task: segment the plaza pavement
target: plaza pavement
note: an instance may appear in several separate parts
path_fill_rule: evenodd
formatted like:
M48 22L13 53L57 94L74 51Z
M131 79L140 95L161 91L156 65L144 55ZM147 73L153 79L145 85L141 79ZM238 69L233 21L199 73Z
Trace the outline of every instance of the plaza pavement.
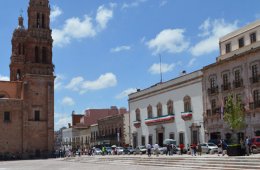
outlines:
M260 169L260 154L238 157L234 157L211 155L205 155L200 156L180 155L167 156L161 155L157 157L153 155L150 159L145 155L135 155L95 156L86 156L66 158L62 158L43 160L35 160L13 161L0 162L0 170L75 170L131 170L170 170L168 169L175 170L206 169L236 170L255 170Z

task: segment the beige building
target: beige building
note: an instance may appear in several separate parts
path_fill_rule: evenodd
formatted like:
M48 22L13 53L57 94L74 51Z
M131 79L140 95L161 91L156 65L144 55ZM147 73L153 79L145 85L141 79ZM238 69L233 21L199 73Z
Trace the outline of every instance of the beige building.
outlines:
M223 120L224 106L228 95L232 94L235 100L241 100L243 106L246 114L246 129L241 131L237 134L239 138L243 138L246 136L254 137L256 135L260 135L260 60L260 21L256 21L221 38L220 41L220 56L218 57L216 62L203 68L203 72L204 76L203 80L204 118L206 133L206 141L210 139L215 140L219 138L230 139L232 133L229 127Z

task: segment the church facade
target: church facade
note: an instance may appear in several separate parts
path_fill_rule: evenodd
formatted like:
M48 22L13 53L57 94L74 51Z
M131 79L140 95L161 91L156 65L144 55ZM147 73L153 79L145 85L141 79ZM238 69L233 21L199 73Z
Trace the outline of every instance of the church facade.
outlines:
M53 40L51 35L50 22L50 11L49 0L30 0L28 10L28 30L24 27L22 15L18 19L18 27L14 30L12 40L12 50L10 68L10 81L0 81L0 155L9 154L25 158L36 157L47 157L53 151L54 135L54 81L55 77L53 73L54 71L54 66L52 62L52 46Z

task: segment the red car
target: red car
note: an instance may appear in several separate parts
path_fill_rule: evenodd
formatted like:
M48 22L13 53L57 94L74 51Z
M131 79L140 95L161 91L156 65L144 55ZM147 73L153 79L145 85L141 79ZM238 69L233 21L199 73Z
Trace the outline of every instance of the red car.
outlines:
M251 148L253 153L259 153L260 151L260 136L255 136L257 137L253 138L251 142L252 142L252 144Z

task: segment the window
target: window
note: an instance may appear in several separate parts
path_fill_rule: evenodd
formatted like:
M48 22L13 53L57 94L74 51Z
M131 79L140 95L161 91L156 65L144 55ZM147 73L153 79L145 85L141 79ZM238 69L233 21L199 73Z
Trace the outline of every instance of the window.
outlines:
M167 103L167 109L168 115L173 115L173 101L171 100L170 99Z
M251 33L250 36L250 42L252 43L256 42L256 33Z
M151 144L152 146L153 142L153 135L149 135L149 144Z
M210 86L212 89L215 88L215 84L216 82L215 78L211 78L210 81Z
M211 102L211 107L214 114L214 110L216 109L216 100L214 98Z
M184 144L184 133L179 133L179 144Z
M141 141L143 146L145 146L145 136L142 136L142 137Z
M47 63L47 51L46 47L43 47L42 50L42 63Z
M185 96L187 97L184 97L184 112L191 112L191 100L189 96Z
M36 26L38 28L40 28L40 15L41 14L37 13L37 19L36 23L37 21Z
M159 103L157 105L157 115L158 117L162 116L162 105L163 104Z
M169 139L175 139L174 133L170 133L169 135Z
M42 14L42 28L45 28L45 16L46 15Z
M255 65L252 65L252 74L253 78L256 78L258 73L257 67L256 63Z
M11 121L10 112L4 112L4 122L10 122Z
M35 119L33 120L38 121L40 121L40 110L39 112L38 110L34 112L34 117Z
M141 121L140 114L140 109L136 109L136 121Z
M254 96L254 102L255 108L256 108L260 107L260 91L259 90L255 90L253 94L254 94L253 98Z
M39 49L36 45L35 50L35 62L38 63L40 62L39 53Z
M225 74L223 76L223 90L228 90L229 89L228 84L228 76L229 75Z
M239 49L240 48L244 46L244 38L240 38L238 41L239 45Z
M235 73L235 81L238 82L240 81L240 70L236 70Z
M150 104L147 108L148 118L149 119L153 117L152 106Z
M227 43L229 44L226 44L226 53L229 53L231 50L231 43Z
M18 54L21 55L22 53L22 44L20 42L19 44L18 47L19 45L18 50Z

